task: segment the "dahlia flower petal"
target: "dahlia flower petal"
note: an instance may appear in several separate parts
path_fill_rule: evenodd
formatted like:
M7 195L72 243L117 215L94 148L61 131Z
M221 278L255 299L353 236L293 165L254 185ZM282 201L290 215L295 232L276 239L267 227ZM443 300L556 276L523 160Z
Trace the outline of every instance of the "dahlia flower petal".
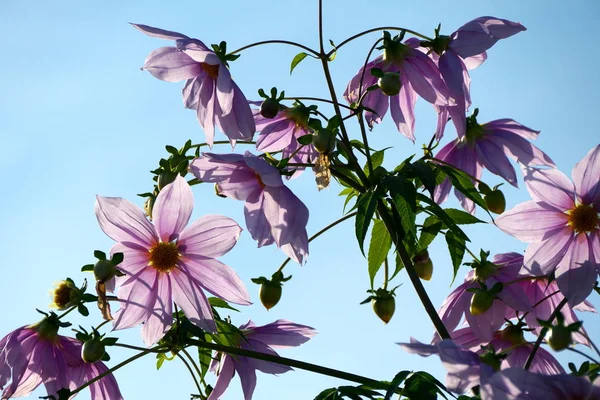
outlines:
M157 38L170 40L189 39L187 36L180 33L161 29L141 24L137 24L131 23L132 26L149 36Z
M297 236L293 238L290 242L281 246L281 250L290 258L296 262L302 265L306 260L308 256L308 247L309 245L308 236L305 230L304 232L299 232Z
M169 82L177 82L182 80L191 79L197 76L201 73L201 66L194 60L185 53L174 47L161 47L151 52L146 58L144 65L142 69L147 71L153 76L158 79Z
M449 119L449 114L448 107L444 106L434 106L437 110L438 118L435 132L435 136L436 140L440 141L444 134L447 123Z
M491 141L489 140L478 140L476 146L478 159L483 165L486 168L492 173L501 177L513 186L517 187L517 182L516 173L513 167L500 147Z
M253 368L268 374L281 374L292 370L292 368L288 366L265 361L262 360L245 358L243 361ZM270 346L260 341L247 338L247 342L242 344L242 348L274 356L278 356L278 353L273 350Z
M413 354L417 354L424 357L427 357L433 354L439 354L439 350L437 345L428 345L420 342L412 337L410 337L410 343L398 343L403 350L409 353Z
M487 138L489 142L493 142L501 148L503 153L512 158L523 166L546 166L555 167L555 165L551 158L538 148L525 139L517 135L501 131L489 131Z
M525 312L531 311L532 307L530 300L520 286L513 284L508 284L503 286L503 290L498 294L498 298L504 302L507 306L514 310Z
M248 337L266 344L270 347L275 349L280 348L285 348L296 347L306 342L311 338L316 335L316 331L311 327L305 325L297 324L287 320L280 319L266 325L257 327L253 327Z
M575 192L573 184L563 173L556 169L550 169L542 170L535 168L531 168L523 167L524 178L527 188L533 200L547 204L562 212L572 209L575 205L574 200L574 194Z
M600 212L600 145L598 145L590 150L582 160L577 163L573 169L572 174L578 196L584 204L590 204L594 205L597 211Z
M199 84L196 105L197 119L204 131L207 144L212 148L214 142L215 122L215 89L214 80L206 76Z
M162 273L157 276L156 287L156 300L150 313L141 330L142 338L147 346L151 346L160 340L170 328L172 324L173 315L172 306L172 297L171 280L168 274Z
M255 121L256 130L260 132L269 125L288 119L286 113L286 109L280 110L277 115L273 118L267 118L263 117L260 113L260 108L255 108L257 109L252 109L252 113ZM256 106L260 106L262 103L262 101L249 101L249 104Z
M455 100L450 101L450 97L448 92L448 88L442 77L438 68L428 56L418 51L413 51L413 57L408 57L404 60L403 71L415 92L425 100L432 104L441 105L453 105Z
M438 311L438 314L446 327L450 332L454 331L460 322L464 313L468 310L472 295L473 294L465 290L475 285L471 282L464 282L453 291L446 299Z
M256 370L244 360L234 361L234 365L237 372L240 378L243 394L244 392L244 400L251 400L256 386L257 379L256 374Z
M468 70L472 70L480 66L487 58L487 54L486 52L482 52L482 53L472 56L466 58L462 58L465 65Z
M34 352L34 358L33 362L38 364L41 368L40 374L41 376L48 395L56 395L60 389L69 387L69 382L67 365L61 353L61 349L58 348L50 342L40 341L36 347L40 352Z
M125 199L119 198L96 196L95 211L96 216L101 228L107 236L118 242L132 242L142 247L149 248L158 241L158 236L154 227L147 219L141 210L133 204Z
M130 328L138 325L147 319L153 308L156 301L156 291L157 271L152 268L146 268L135 275L127 277L127 281L118 289L117 296L120 301L120 309L115 313L114 317L113 326L115 330Z
M127 275L134 275L139 274L140 270L148 266L149 260L149 254L148 249L143 248L130 244L116 243L110 250L111 257L116 253L122 253L124 258L122 262L116 267Z
M277 122L275 122L264 127L257 139L256 146L257 150L264 152L270 152L279 151L291 145L292 141L295 140L293 133L295 125L294 121L287 119L282 119Z
M172 292L175 303L180 306L189 320L196 325L201 328L211 332L216 332L216 327L211 308L206 297L199 286L198 283L191 279L187 273L174 268L170 273L172 280Z
M231 356L224 355L222 361L222 367L220 372L218 376L213 389L207 400L219 400L225 392L229 385L235 373L233 361L231 360Z
M468 22L462 26L452 35L452 39L449 46L463 58L470 57L481 53L492 47L498 40L507 38L527 29L524 26L518 23L503 19L488 16L480 17Z
M217 120L221 129L230 140L233 146L235 140L250 140L253 136L256 130L254 119L249 105L247 100L242 92L235 82L232 82L233 88L233 102L231 112L226 115L220 106L216 107L221 111L217 113Z
M228 114L232 111L233 105L234 94L233 89L234 88L232 79L230 73L226 67L221 63L218 68L218 75L216 81L216 92L219 105L223 114Z
M550 231L550 235L547 239L537 243L531 243L526 250L524 260L524 264L520 274L526 275L539 276L550 274L555 268L558 263L563 257L573 238L572 229L568 226Z
M574 306L584 301L593 290L597 276L597 265L592 261L590 261L590 248L586 234L578 234L571 242L562 259L558 264L556 270L556 280L559 288L567 299L570 306Z
M465 82L463 72L467 69L458 55L451 50L446 50L439 58L438 66L442 76L448 87L456 98L460 97L464 97L463 88Z
M185 108L188 109L197 110L198 100L202 82L206 78L206 73L202 71L198 76L192 79L188 79L185 84L182 90L182 98Z
M229 252L234 246L239 238L242 228L231 218L219 215L205 215L195 221L181 232L177 245L179 250L185 255L196 255L211 258L217 258Z
M497 133L508 134L513 134L528 140L536 140L540 132L540 131L529 128L523 125L512 119L504 118L506 119L499 119L488 122L482 125L486 131Z
M398 95L390 99L390 110L392 118L397 127L398 131L414 143L416 139L414 135L415 119L414 110L417 98L417 94L413 89L409 81L404 80Z
M522 241L532 243L539 242L550 239L556 235L556 231L566 226L568 221L567 215L542 203L538 203L532 200L519 204L512 209L505 212L495 219L495 223L500 229Z
M481 385L480 390L482 400L521 400L525 399L532 400L557 400L553 391L548 385L544 383L539 374L535 374L520 368L515 367L502 370L494 374L491 378Z
M203 153L202 156L193 160L190 166L191 172L200 180L204 182L217 183L220 193L226 196L239 200L245 200L252 194L261 190L260 182L256 178L256 174L252 171L248 169L244 162L244 156L240 154L218 155L210 153Z
M260 179L264 185L272 187L278 187L283 186L283 182L281 176L278 169L272 166L261 157L256 156L247 150L244 155L244 161L247 166L254 172L260 176Z
M177 239L188 223L193 209L194 197L191 189L185 178L178 174L174 181L163 188L157 196L153 209L153 213L154 224L163 242L170 242Z
M495 332L501 328L505 321L504 320L506 313L506 305L502 302L495 299L492 305L485 313L478 315L474 315L469 312L465 312L465 318L476 337L477 337L483 342L488 342L492 340Z
M111 373L90 385L91 400L121 400L123 399L116 379L112 373ZM107 366L101 362L97 362L92 364L83 363L82 366L86 371L86 382L98 376L107 372L108 370Z
M249 197L245 203L244 208L246 227L254 240L258 242L258 247L260 247L273 244L275 241L272 234L270 225L264 213L263 207L264 199L264 192L261 191L259 196Z
M251 304L249 295L244 284L234 270L217 260L211 258L195 257L187 255L181 269L186 274L199 285L209 292L216 296L225 300L236 304L247 305Z

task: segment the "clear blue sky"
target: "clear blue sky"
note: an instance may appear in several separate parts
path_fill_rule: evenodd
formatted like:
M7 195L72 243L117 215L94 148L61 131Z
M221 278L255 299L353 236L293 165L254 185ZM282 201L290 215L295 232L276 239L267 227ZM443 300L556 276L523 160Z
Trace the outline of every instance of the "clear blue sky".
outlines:
M316 2L234 1L80 1L40 2L5 0L0 3L0 136L0 181L1 267L0 294L4 306L0 335L39 319L34 308L45 308L50 301L46 293L54 281L70 276L79 283L86 275L78 272L81 266L93 261L93 249L108 250L113 243L98 227L93 211L95 194L125 197L141 206L144 201L135 194L152 190L151 174L167 143L179 147L190 137L196 144L205 140L193 112L182 108L180 85L162 82L139 70L149 51L169 43L140 34L126 22L136 22L178 31L212 44L227 40L230 50L261 39L289 39L317 47ZM380 1L340 0L325 0L325 35L337 43L354 33L375 26L403 26L430 34L440 21L445 34L477 16L490 15L522 22L529 30L495 45L484 65L473 72L472 96L481 122L509 117L543 132L536 144L548 153L565 174L599 141L597 98L600 87L596 46L599 30L600 5L595 1L460 1ZM442 379L443 370L439 361L406 354L393 343L409 340L410 335L427 342L433 329L406 276L400 273L396 315L386 327L375 316L368 305L359 306L369 285L366 262L357 248L351 221L327 234L312 245L307 266L289 265L285 271L295 276L285 287L282 302L268 313L260 304L252 277L272 274L285 257L273 247L258 250L247 231L224 261L236 269L249 288L255 304L231 315L238 325L251 318L259 325L281 318L314 326L320 334L300 348L284 351L282 355L389 381L399 369L426 369ZM251 100L256 98L256 89L276 86L295 96L326 96L323 76L316 61L307 58L290 78L289 63L298 50L277 45L248 50L232 66L233 77ZM184 368L174 360L157 373L154 360L150 357L120 370L116 375L126 399L186 398L195 390ZM276 377L260 374L254 399L310 399L323 389L347 383L299 371ZM435 128L435 116L429 104L418 102L417 145L413 146L387 121L371 133L373 147L396 146L384 164L392 167L426 142ZM310 235L342 215L337 185L318 194L310 173L289 184L311 211L308 229ZM330 67L340 95L378 34L372 34L344 48ZM215 197L212 186L195 187L195 217L210 213L226 214L244 225L242 202ZM425 285L437 307L449 292L452 267L443 243L436 241L430 251L436 267L432 281ZM493 225L468 228L473 247L499 252L524 250L526 245L503 235ZM600 338L598 315L586 315L585 324L592 338ZM529 198L524 190L507 189L509 207ZM124 343L141 344L139 327L119 334ZM242 391L236 377L224 399L239 399ZM94 309L93 318L73 321L87 326L100 320ZM129 353L112 350L113 360L124 359ZM453 138L454 130L450 125L444 143ZM485 175L491 184L500 182L496 176ZM463 266L457 283L468 269ZM600 307L597 294L591 300ZM563 361L573 357L561 355Z

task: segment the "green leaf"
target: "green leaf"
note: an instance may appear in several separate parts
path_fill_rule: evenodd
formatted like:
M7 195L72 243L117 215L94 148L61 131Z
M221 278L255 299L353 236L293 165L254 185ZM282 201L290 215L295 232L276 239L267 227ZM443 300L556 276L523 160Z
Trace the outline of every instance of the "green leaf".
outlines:
M308 54L304 52L300 52L294 57L291 63L290 71L290 75L291 75L296 66L308 56Z
M434 170L432 168L431 163L421 162L423 161L418 161L413 164L411 164L409 170L413 174L418 178L425 188L430 194L432 198L436 184L436 179Z
M417 372L406 379L402 395L411 400L436 400L438 391L436 385L427 379L421 376Z
M210 367L210 365L212 361L212 350L206 348L202 348L198 347L198 355L200 364L201 374L204 378L206 374ZM205 335L205 339L206 341L210 341L210 337L209 335Z
M451 231L448 231L445 236L454 269L453 280L455 279L459 268L460 268L465 252L465 248L466 248L464 239L460 238Z
M84 305L83 304L79 304L77 308L79 313L84 316L86 317L89 316L89 312L88 308Z
M164 354L163 353L159 353L158 355L157 353L157 360L156 367L158 371L162 366L165 360Z
M98 260L102 260L100 261L106 260L106 254L103 252L99 250L95 250L94 253L94 258L95 256Z
M358 194L352 187L353 191L353 192L348 195L344 203L343 211L345 214L347 205L348 204L350 200L358 195ZM353 208L348 211L349 212L353 210L356 205Z
M441 229L443 225L439 218L433 215L426 218L421 229L421 234L419 240L418 247L418 251L425 250L431 243L435 238Z
M232 307L225 301L219 298L213 297L209 297L208 300L210 304L212 307L228 309L238 312L240 311Z
M394 204L401 218L401 224L406 234L416 238L416 226L415 222L416 216L416 198L417 192L412 182L400 177L389 177L386 181Z
M369 249L368 254L368 269L371 287L373 287L374 278L381 266L384 262L391 248L391 238L384 224L381 220L374 220Z
M313 134L307 134L302 136L297 139L298 142L303 145L307 145L312 144L313 140Z
M462 210L451 208L446 208L445 211L448 216L458 225L467 224L484 223L486 222L481 220L469 213Z
M329 400L338 399L339 397L337 394L337 388L330 388L324 390L317 395L314 399L315 400Z
M393 395L400 385L406 378L411 372L412 371L410 371L405 370L400 372L395 376L390 384L390 386L386 392L384 400L391 400L391 399Z
M115 253L111 258L111 262L113 265L117 265L121 263L122 262L124 258L124 254L119 252L120 253Z
M113 346L116 342L117 344L118 338L109 337L102 339L102 343L106 346Z
M398 253L396 252L395 262L396 266L394 272L390 278L389 281L393 280L398 273L403 269L404 269L404 265Z
M355 227L355 231L361 252L364 256L364 241L367 233L377 205L378 197L380 197L373 192L369 192L359 195L357 202L357 210L358 212L356 216Z
M179 151L174 146L166 145L165 147L167 151L168 152L174 155L179 155Z
M81 272L89 272L93 271L94 267L94 264L86 264L88 265L84 265L81 269Z
M475 187L472 181L470 176L463 171L446 165L438 165L438 168L444 171L447 175L451 182L453 186L467 197L473 201L478 205L484 209L487 209L485 202L478 191Z
M354 192L356 190L352 188L344 188L339 194L339 196L345 196L350 194Z
M445 210L432 200L426 196L420 193L417 193L417 199L429 205L423 209L431 214L436 216L453 232L458 236L467 241L469 240L465 233L461 230L457 224L446 214Z
M381 166L384 160L384 150L380 150L375 152L371 154L371 158L372 168L375 169L380 166ZM367 175L368 173L368 165L365 165L364 171Z

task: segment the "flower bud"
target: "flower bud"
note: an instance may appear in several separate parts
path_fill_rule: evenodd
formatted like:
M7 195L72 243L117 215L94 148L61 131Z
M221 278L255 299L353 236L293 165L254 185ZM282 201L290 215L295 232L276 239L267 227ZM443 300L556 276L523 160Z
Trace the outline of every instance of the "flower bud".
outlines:
M470 307L470 313L475 316L480 315L488 311L491 307L494 301L494 296L486 291L479 291L474 293L471 300Z
M378 317L386 324L390 321L395 311L395 299L393 295L389 295L389 296L373 298L371 301L373 310Z
M495 274L498 268L496 264L486 260L480 263L475 263L474 271L474 275L475 279L481 282L485 281L491 276Z
M264 307L268 310L275 306L279 301L281 297L282 293L282 284L273 282L267 281L262 283L260 287L259 294L260 300Z
M417 274L421 279L428 281L431 279L433 270L433 264L430 258L427 250L424 250L419 253L413 258L414 267Z
M490 211L497 214L500 214L504 212L506 208L506 201L503 192L497 189L492 190L492 191L485 195L485 202L488 209Z
M55 288L49 292L51 296L53 301L50 305L50 307L60 310L64 310L72 306L77 305L80 301L85 289L83 291L75 286L74 282L68 278L64 280L54 283Z
M501 338L511 343L511 345L516 346L526 343L523 333L522 326L520 325L508 325L501 333Z
M334 131L324 128L318 130L313 136L313 144L315 148L319 153L323 154L327 154L331 152L335 149L335 141L336 137Z
M106 282L112 278L117 275L117 271L115 265L111 262L107 260L100 260L94 265L93 269L94 275L96 280L102 282Z
M164 171L158 176L157 183L158 189L161 190L167 185L173 182L177 176L177 172L171 171Z
M105 352L105 346L102 341L99 337L93 337L85 341L82 347L81 357L84 362L89 363L94 363L101 360L104 356Z
M567 326L561 325L553 325L550 331L550 334L547 340L550 347L555 351L561 351L567 348L571 345L572 341L571 336L571 330Z
M266 118L270 119L275 118L279 111L279 102L275 99L271 98L267 98L261 103L260 108L260 114L265 118Z
M401 83L400 78L398 73L388 72L378 79L378 85L381 90L385 95L390 96L394 96L398 95L401 87Z

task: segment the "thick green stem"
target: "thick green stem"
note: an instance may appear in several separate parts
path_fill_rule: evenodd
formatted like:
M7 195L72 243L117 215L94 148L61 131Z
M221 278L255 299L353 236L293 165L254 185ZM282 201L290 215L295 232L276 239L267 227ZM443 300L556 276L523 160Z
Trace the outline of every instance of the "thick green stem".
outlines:
M419 298L431 320L439 336L443 339L452 339L444 324L440 318L423 285L414 268L414 266L409 256L399 238L393 219L383 201L379 199L378 206L378 210L396 248L396 250L405 268L413 286Z
M186 359L178 353L175 355L180 359L187 369L193 380L197 388L199 394L202 394L202 390L198 381L190 365Z
M527 370L529 369L532 363L536 353L544 339L544 338L547 333L549 329L547 327L543 327L533 347L531 352L528 357L524 366L524 369ZM551 315L547 323L552 323L560 311L567 303L567 298L564 298L557 306Z
M213 350L233 355L241 356L289 366L320 374L350 381L365 385L375 389L386 390L389 388L389 384L366 377L326 367L297 360L263 353L235 347L226 346L215 343L211 343L193 339L187 339L187 343L203 348L207 348Z

